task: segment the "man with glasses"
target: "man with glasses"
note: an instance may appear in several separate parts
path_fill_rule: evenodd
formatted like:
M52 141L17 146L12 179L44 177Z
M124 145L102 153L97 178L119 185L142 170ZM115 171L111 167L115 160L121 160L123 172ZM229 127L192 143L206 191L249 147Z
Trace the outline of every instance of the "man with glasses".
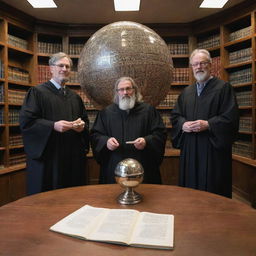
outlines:
M211 59L210 54L207 50L201 49L195 49L190 56L190 62L196 82L196 83L185 88L179 97L171 115L172 129L172 142L174 147L181 149L180 158L179 186L183 186L207 191L228 197L232 197L232 144L238 131L238 126L239 120L238 109L233 89L231 85L211 75Z
M20 127L23 137L24 146L27 157L27 189L28 194L32 194L49 190L85 184L86 179L85 172L85 168L86 154L89 149L89 134L88 127L89 123L87 115L82 99L74 92L67 87L65 85L69 78L72 65L72 61L69 56L61 52L52 55L49 61L50 71L52 76L51 80L44 83L30 88L25 98L20 114Z
M113 103L103 110L99 112L91 131L91 140L94 157L100 165L100 183L115 183L115 177L114 172L117 164L122 160L126 158L133 158L139 161L142 165L144 169L144 183L161 184L161 178L159 168L164 155L166 138L166 131L161 117L157 110L151 105L142 102L142 97L137 86L132 78L128 77L122 77L115 82L114 91L114 96Z

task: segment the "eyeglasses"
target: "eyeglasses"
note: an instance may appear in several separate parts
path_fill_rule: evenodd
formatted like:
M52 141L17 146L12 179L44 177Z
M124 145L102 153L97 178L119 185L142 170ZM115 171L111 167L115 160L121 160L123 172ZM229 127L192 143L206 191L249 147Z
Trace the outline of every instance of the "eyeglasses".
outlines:
M71 68L70 65L62 64L54 64L54 66L56 66L60 68L64 68L65 66L66 69L70 69Z
M119 92L123 92L121 93L125 92L123 91L130 92L135 88L131 87L127 87L125 88L120 88L115 91Z
M209 63L209 61L203 61L201 62L197 62L190 65L193 67L197 67L199 65L201 67L206 67Z

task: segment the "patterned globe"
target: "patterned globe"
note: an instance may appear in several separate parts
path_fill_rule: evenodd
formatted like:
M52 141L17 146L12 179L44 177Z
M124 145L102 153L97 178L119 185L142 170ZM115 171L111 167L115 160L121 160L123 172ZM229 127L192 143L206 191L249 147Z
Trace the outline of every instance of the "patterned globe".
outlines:
M95 107L102 108L112 103L114 91L113 92L114 85L117 79L123 76L128 76L133 78L140 89L143 96L144 101L156 106L164 99L169 90L172 79L172 69L173 65L169 50L163 39L155 32L151 29L141 24L127 21L122 21L110 24L102 28L92 35L85 45L81 53L78 64L78 73L81 87L88 97L93 103Z

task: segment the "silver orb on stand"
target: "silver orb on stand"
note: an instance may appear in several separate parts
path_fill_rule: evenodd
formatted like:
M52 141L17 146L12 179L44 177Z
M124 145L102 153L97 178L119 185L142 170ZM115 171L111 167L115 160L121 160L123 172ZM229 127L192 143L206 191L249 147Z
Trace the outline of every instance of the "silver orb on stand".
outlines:
M125 191L119 195L117 200L120 204L124 204L128 205L135 204L139 203L142 199L142 196L133 189L138 186L143 180L144 172L144 170L141 164L136 160L131 158L127 158L119 162L115 169L115 177L116 181L121 187L125 189Z

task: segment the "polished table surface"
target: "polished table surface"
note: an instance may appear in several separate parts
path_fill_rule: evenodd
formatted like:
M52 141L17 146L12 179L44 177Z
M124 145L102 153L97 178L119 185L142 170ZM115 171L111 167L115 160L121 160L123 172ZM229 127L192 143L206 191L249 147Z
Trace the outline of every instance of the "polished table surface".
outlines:
M210 193L174 186L142 184L135 190L143 195L143 201L137 205L129 206L123 206L117 203L116 198L122 191L118 184L112 185L93 185L57 190L38 194L24 198L0 207L0 255L17 256L76 256L81 255L93 256L114 255L123 256L127 255L137 256L141 255L152 256L170 255L187 256L256 256L256 210L242 203ZM57 233L49 231L50 227L62 218L86 204L97 207L133 209L158 213L174 214L175 218L175 250L163 250L139 248L82 240Z

